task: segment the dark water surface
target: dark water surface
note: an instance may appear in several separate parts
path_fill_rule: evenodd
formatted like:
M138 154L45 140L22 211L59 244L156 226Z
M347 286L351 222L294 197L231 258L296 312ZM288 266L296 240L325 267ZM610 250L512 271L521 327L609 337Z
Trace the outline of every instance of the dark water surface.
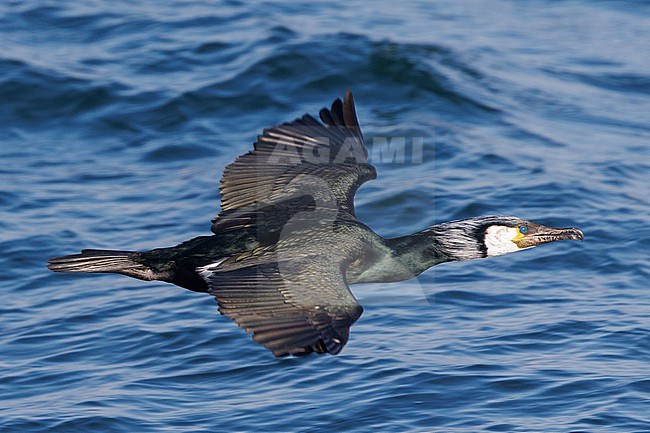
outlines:
M107 2L8 1L0 3L0 430L4 432L308 431L539 431L650 432L650 221L650 7L646 1L448 2L443 3L351 2L256 3L183 1ZM223 166L248 149L260 129L321 108L348 88L354 90L365 137L406 137L406 148L421 136L425 147L421 164L371 152L380 177L358 191L358 216L385 237L404 234L444 220L488 214L510 214L556 226L579 226L586 233L586 242L560 243L489 260L441 265L405 283L352 287L365 309L341 355L277 360L216 311L214 299L161 283L146 283L119 276L52 275L45 267L46 258L86 248L144 249L170 245L209 232L211 218L218 210L218 182Z

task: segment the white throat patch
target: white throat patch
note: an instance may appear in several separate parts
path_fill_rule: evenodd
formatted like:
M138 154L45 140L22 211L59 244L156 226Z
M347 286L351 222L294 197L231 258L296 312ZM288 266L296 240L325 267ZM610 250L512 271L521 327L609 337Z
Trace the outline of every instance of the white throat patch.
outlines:
M486 229L484 242L487 249L487 256L490 257L506 254L520 250L520 248L512 241L518 236L519 232L517 228L497 225L492 225Z

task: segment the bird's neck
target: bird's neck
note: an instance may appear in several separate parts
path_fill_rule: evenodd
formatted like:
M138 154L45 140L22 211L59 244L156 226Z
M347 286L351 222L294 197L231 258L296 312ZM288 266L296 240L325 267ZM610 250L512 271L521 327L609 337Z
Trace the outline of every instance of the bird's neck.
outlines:
M432 226L415 234L386 240L388 246L393 251L394 257L406 266L410 266L415 276L435 265L446 262L455 261L471 260L486 257L480 245L480 240L458 227L452 222Z
M433 266L445 262L478 259L486 256L482 242L472 233L468 233L462 225L451 222L433 226L414 234L395 238L385 239L383 251L357 275L350 276L351 282L393 282L406 280L416 276Z

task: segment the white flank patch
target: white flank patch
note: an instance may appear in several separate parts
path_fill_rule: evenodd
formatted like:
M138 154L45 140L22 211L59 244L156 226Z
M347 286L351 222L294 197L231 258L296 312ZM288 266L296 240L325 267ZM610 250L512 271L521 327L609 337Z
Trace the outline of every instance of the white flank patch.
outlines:
M218 267L220 265L228 258L226 257L227 258L222 258L213 263L210 264L202 267L197 268L197 270L203 278L207 280L211 275Z
M487 253L488 257L497 256L517 251L521 249L512 241L519 233L517 228L497 225L493 225L488 227L485 234L485 245L487 249Z

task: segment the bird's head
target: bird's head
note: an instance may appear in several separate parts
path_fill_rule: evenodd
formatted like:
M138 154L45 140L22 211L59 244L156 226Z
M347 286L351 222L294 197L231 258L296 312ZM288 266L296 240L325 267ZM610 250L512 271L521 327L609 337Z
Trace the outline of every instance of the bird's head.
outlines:
M451 260L469 260L479 258L493 257L526 249L543 244L561 240L583 240L584 236L581 230L574 228L552 228L530 221L515 217L501 216L488 216L454 221L441 224L433 227L438 243L448 252Z
M552 228L530 221L523 220L519 218L511 217L492 217L495 219L484 226L483 239L486 256L491 257L517 251L560 240L583 240L584 238L582 231L576 228Z

